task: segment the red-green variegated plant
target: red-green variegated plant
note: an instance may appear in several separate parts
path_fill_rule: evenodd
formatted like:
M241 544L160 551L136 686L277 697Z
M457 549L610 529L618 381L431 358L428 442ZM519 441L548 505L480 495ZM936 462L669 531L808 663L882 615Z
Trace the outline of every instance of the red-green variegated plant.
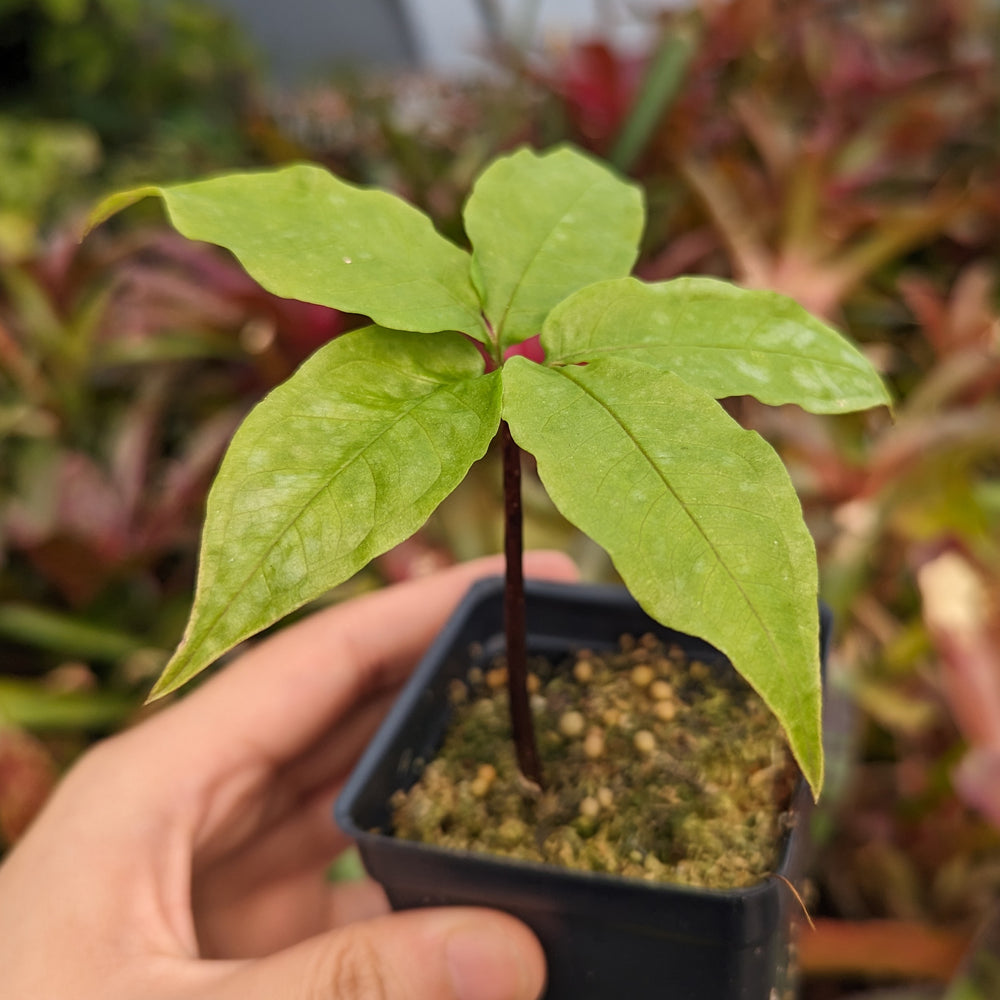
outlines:
M428 218L391 193L348 185L316 165L301 165L113 194L94 211L93 224L148 195L161 196L173 225L187 237L226 246L264 287L275 294L369 316L373 322L322 347L252 412L235 435L209 497L196 596L187 631L153 693L175 689L234 645L346 579L418 529L499 434L503 443L508 521L508 654L519 761L527 776L539 780L523 683L523 593L520 580L519 447L535 456L540 477L559 511L606 549L633 596L657 620L707 640L725 653L775 713L815 794L823 777L816 553L789 476L771 446L730 419L716 399L748 393L769 404L793 403L819 413L837 413L889 403L880 379L856 347L787 298L699 277L648 285L630 277L645 217L641 191L572 148L540 154L524 149L495 160L478 178L463 211L470 253L439 235ZM538 333L545 360L537 363L513 349Z

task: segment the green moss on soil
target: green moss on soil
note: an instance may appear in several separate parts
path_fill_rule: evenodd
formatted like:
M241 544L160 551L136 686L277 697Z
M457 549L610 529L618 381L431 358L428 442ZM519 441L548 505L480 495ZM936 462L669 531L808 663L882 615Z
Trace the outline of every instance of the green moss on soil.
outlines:
M775 868L796 774L777 723L756 694L730 670L722 677L705 663L687 661L679 647L667 649L653 636L635 640L625 637L617 653L599 655L584 651L562 669L533 661L532 706L546 781L545 791L527 787L516 767L510 735L504 667L472 672L468 684L454 683L455 715L440 754L409 792L398 792L393 802L395 834L409 839L593 871L712 888L744 887L758 882Z

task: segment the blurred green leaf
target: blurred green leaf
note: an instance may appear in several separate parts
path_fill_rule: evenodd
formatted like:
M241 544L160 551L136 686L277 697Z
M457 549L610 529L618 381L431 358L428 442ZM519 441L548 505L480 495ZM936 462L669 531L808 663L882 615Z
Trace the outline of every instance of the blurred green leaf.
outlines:
M352 847L341 853L328 869L327 876L330 881L340 883L357 881L366 877L366 871L357 848Z
M697 49L690 32L667 29L648 64L636 99L608 155L609 162L623 172L629 171L649 142L670 106L679 94L692 57Z
M0 636L45 650L85 660L95 659L112 662L121 660L147 646L133 636L112 628L99 625L43 607L13 602L0 604Z
M40 684L0 677L0 718L23 728L34 731L86 730L91 731L106 731L118 727L137 708L137 698L109 691L81 692L61 692L49 690Z
M40 0L40 4L47 12L52 19L66 25L71 25L80 21L84 14L87 6L87 0Z

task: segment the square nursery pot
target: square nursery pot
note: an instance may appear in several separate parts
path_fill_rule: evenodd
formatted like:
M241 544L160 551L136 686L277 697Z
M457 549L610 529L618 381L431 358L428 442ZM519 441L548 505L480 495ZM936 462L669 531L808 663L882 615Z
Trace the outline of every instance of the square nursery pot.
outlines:
M793 988L789 959L791 922L798 904L783 878L771 877L745 890L709 890L571 870L408 841L391 836L388 803L395 789L411 787L442 741L451 714L447 692L451 679L464 678L470 666L488 663L503 647L502 580L490 579L474 585L417 668L345 786L336 806L336 821L357 842L366 870L383 886L394 909L457 904L485 906L510 912L532 928L543 945L548 962L547 1000L670 998L674 1000L785 1000ZM625 589L614 587L528 582L526 601L529 652L560 656L575 648L614 648L621 634L653 632L721 670L732 669L727 660L707 643L664 627L644 613ZM810 792L801 780L792 805L794 822L783 846L776 874L795 883L805 863ZM821 610L821 646L824 662L830 629L829 613Z

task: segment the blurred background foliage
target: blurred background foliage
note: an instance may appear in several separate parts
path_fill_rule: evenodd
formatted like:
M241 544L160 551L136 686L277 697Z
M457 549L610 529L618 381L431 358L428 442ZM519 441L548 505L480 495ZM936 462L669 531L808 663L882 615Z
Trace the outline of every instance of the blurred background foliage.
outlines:
M64 769L92 739L141 717L144 693L181 631L190 600L205 493L230 435L249 407L320 344L364 319L269 296L220 251L173 236L152 207L134 211L79 243L81 219L95 195L117 184L182 178L210 170L312 159L355 181L390 186L430 213L444 232L461 242L460 209L473 175L492 154L520 143L578 142L644 184L651 212L638 272L651 281L694 272L782 290L858 339L894 388L896 411L827 419L738 399L725 405L779 448L794 478L820 550L824 596L837 615L830 714L843 722L831 751L831 781L815 823L819 848L808 906L818 927L800 938L807 998L988 996L1000 863L1000 334L997 277L1000 206L1000 23L989 0L729 0L661 14L651 25L647 51L619 51L603 38L529 49L496 43L490 75L474 80L355 72L294 93L269 88L251 48L221 16L193 0L0 0L0 842L14 842ZM488 455L416 538L383 557L330 600L500 547L497 464ZM528 544L568 548L591 578L611 578L607 558L556 516L537 481L527 477Z

